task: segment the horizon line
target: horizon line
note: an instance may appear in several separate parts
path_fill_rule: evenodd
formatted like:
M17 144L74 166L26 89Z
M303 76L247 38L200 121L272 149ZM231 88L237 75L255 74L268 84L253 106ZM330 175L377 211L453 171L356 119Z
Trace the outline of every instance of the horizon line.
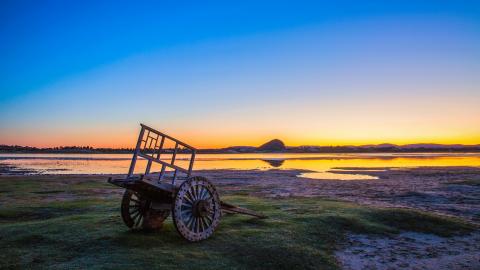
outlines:
M285 145L285 148L291 148L314 147L325 147L323 148L332 147L377 147L381 146L386 147L394 147L423 146L436 146L449 147L453 146L468 147L480 147L480 143L474 144L450 143L433 143L420 142L416 143L401 144L387 143L365 144L354 145L352 144L338 145L305 145L291 146ZM92 150L106 149L117 150L135 149L135 147L95 147L88 145L65 145L45 147L41 147L25 145L16 145L0 144L0 148L5 147L29 148L41 150L57 149L76 148L80 149L82 148ZM247 147L258 148L261 146L243 145L232 145L232 146L213 148L199 148L196 150L219 150L232 148Z

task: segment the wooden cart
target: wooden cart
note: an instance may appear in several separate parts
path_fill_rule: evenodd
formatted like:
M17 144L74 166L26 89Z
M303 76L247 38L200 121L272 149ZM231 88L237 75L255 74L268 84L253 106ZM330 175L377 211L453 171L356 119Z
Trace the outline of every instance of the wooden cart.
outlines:
M199 241L210 237L220 222L222 214L229 213L236 213L248 215L264 219L264 216L251 210L235 206L221 201L218 193L213 184L205 177L191 175L194 163L196 152L195 148L183 142L145 125L141 123L141 129L128 173L127 177L118 179L109 178L107 182L126 189L121 202L121 215L124 222L129 228L135 229L144 228L156 229L160 227L168 216L172 214L173 223L180 235L190 242ZM147 163L144 174L134 175L135 167L138 158L146 159ZM154 163L161 165L161 170L156 173L150 172Z

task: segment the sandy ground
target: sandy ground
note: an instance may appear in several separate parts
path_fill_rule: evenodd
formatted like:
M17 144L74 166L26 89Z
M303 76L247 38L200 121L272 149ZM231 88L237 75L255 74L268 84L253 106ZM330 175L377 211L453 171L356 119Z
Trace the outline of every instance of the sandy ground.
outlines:
M334 180L315 180L297 177L301 171L284 171L280 170L260 171L202 171L198 173L213 180L215 184L221 186L220 190L227 192L233 190L248 190L252 195L272 197L289 197L293 196L322 197L345 200L362 204L383 207L404 207L417 209L465 218L480 224L480 185L466 185L461 183L471 180L480 181L480 168L472 167L423 167L421 168L386 169L382 171L365 171L360 168L344 170L343 173L365 174L378 177L378 180L352 180L348 181Z
M338 180L316 180L296 177L304 171L296 170L242 171L226 170L197 171L196 175L206 176L214 182L220 192L224 194L240 192L254 196L277 197L320 197L344 200L366 205L382 207L399 207L417 209L466 219L480 225L480 184L480 167L422 167L420 168L384 168L380 171L370 171L360 168L343 168L343 172L376 176L377 180L342 181ZM447 238L431 235L407 232L396 235L377 237L362 235L350 235L347 242L336 254L339 264L346 269L480 269L480 231L467 236ZM95 195L113 196L99 189ZM68 178L76 181L73 175Z
M299 171L274 171L264 172L240 171L205 171L201 174L213 179L222 191L241 190L248 186L248 190L254 189L254 195L273 197L295 196L322 197L345 200L367 205L382 207L402 207L423 210L467 219L474 223L480 224L480 185L465 184L466 181L480 181L480 168L470 167L426 167L410 169L387 168L383 171L366 171L359 168L346 168L345 173L366 174L379 177L377 180L343 181L306 179L297 177ZM448 238L425 234L406 232L398 235L375 237L364 235L350 235L347 244L336 253L337 259L342 268L354 270L361 269L433 269L480 269L480 231L466 236Z
M363 235L351 235L344 249L336 253L337 258L342 268L347 270L374 269L382 270L393 269L436 269L440 270L473 269L480 269L480 233L476 233L469 236L444 238L433 235L408 232L386 238L376 238Z

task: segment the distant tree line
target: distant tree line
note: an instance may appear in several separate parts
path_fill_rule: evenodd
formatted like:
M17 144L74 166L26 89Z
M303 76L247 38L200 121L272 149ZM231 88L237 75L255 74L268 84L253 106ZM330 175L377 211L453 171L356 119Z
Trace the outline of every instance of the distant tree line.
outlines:
M90 146L64 146L45 148L40 148L27 146L11 145L0 145L0 152L9 153L133 153L134 149L132 148L94 148Z
M212 149L198 149L197 153L266 153L271 152L294 153L383 153L410 153L433 152L480 152L480 145L445 145L434 144L430 145L406 145L402 146L392 145L379 145L357 146L309 146L287 147L280 149L263 149L259 147L243 146L236 146L224 148ZM94 148L90 146L65 146L46 148L40 148L27 146L9 145L0 145L0 153L106 153L133 153L134 148ZM178 148L177 153L189 153L188 149L182 149ZM162 153L172 153L174 149L163 149ZM155 149L147 149L144 151L152 153L156 151Z

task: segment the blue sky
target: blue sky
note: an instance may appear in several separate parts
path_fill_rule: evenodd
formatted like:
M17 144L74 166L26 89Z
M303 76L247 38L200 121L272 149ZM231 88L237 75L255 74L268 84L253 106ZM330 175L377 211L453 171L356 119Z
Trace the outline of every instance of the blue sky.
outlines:
M45 146L71 144L103 146L129 146L141 121L205 147L238 144L256 144L273 137L280 137L290 144L356 144L378 142L446 142L480 143L480 75L480 3L473 1L319 1L306 2L260 1L189 3L163 1L138 3L122 1L1 1L0 6L0 104L0 143Z

